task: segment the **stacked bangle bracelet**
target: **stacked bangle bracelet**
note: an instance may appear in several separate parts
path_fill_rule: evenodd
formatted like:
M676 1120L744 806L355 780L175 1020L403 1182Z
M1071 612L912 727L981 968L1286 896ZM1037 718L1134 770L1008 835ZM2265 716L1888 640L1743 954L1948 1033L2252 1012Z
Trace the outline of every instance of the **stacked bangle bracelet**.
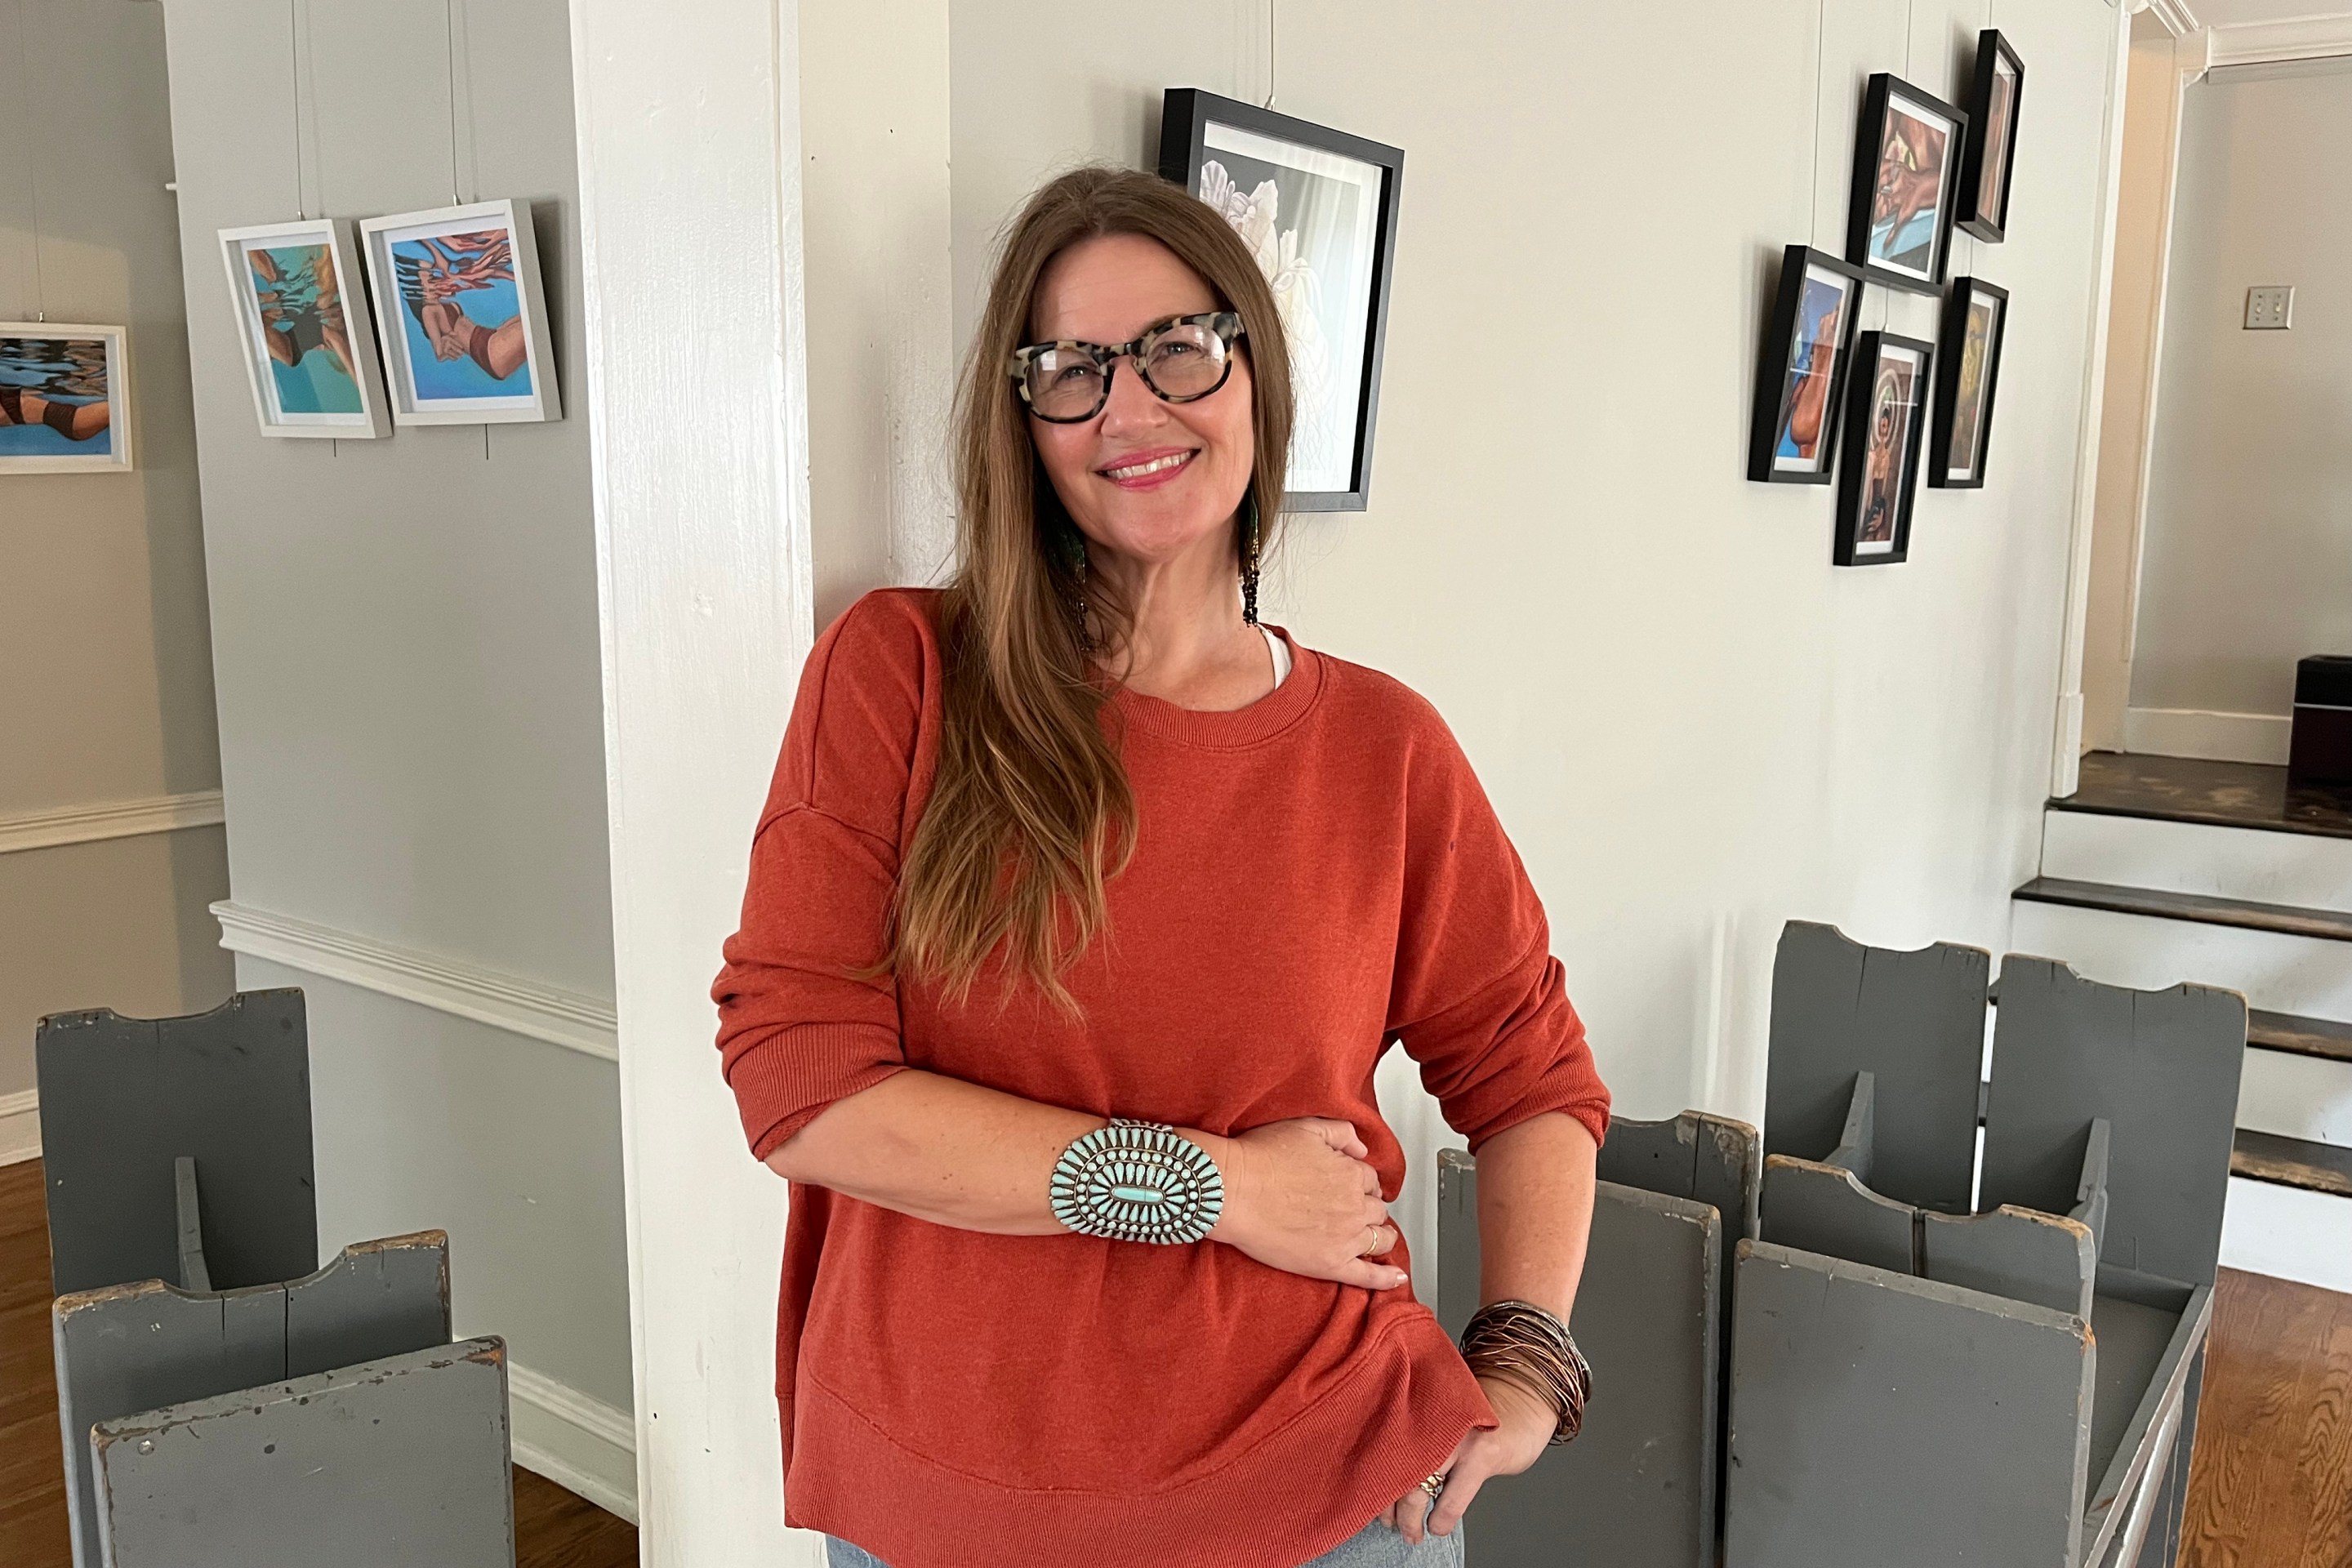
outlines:
M1475 1374L1507 1380L1552 1405L1559 1416L1550 1444L1564 1444L1578 1435L1591 1391L1591 1371L1565 1324L1555 1313L1524 1300L1504 1300L1481 1308L1465 1328L1459 1343L1465 1361Z
M1205 1238L1222 1213L1223 1192L1221 1173L1205 1149L1177 1132L1173 1126L1117 1117L1107 1126L1076 1139L1063 1152L1050 1174L1049 1198L1055 1218L1074 1231L1108 1238L1161 1244L1189 1244Z

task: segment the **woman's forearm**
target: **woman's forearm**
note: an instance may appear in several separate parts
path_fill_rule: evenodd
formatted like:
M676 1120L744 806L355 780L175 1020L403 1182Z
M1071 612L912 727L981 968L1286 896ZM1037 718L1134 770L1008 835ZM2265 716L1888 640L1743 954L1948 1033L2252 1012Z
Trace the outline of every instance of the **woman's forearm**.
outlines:
M1591 1134L1572 1115L1556 1111L1535 1116L1486 1140L1477 1155L1481 1304L1511 1299L1532 1302L1569 1321L1584 1261L1595 1194L1597 1147Z
M1072 1141L1106 1125L1106 1118L1027 1100L955 1078L909 1068L831 1105L766 1157L770 1167L789 1179L824 1186L884 1207L957 1228L1004 1235L1048 1235L1067 1230L1052 1212L1049 1197L1051 1171ZM1237 1178L1238 1152L1230 1140L1185 1127L1177 1131L1206 1149L1230 1186ZM1228 1227L1222 1224L1209 1234L1223 1240Z

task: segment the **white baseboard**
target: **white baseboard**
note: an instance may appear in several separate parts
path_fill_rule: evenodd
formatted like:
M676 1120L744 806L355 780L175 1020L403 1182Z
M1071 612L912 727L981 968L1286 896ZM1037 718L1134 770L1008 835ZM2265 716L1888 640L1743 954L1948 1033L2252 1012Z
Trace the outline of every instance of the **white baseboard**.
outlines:
M634 1524L637 1522L634 1420L630 1415L513 1362L508 1363L513 1461Z
M20 1163L39 1157L41 1147L37 1090L28 1089L0 1097L0 1167Z
M2126 752L2284 765L2288 760L2292 723L2288 716L2200 710L2130 708L2125 713L2124 746Z
M564 1047L612 1062L619 1058L614 1003L448 956L409 949L366 935L239 903L223 900L210 907L223 931L221 945L232 952L287 965L518 1034Z
M34 813L0 816L0 853L79 844L223 824L225 816L222 791L215 790L59 808Z

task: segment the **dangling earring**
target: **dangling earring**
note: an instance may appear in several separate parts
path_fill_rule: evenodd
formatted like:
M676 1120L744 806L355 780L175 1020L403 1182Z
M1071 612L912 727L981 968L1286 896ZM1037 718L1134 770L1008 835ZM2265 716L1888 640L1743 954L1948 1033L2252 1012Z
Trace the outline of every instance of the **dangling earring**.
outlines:
M1244 625L1258 626L1257 599L1260 556L1260 535L1258 509L1254 489L1246 497L1241 579L1244 607Z
M1069 557L1076 583L1075 605L1078 643L1082 648L1091 648L1091 641L1087 623L1087 608L1086 596L1088 560L1085 535L1073 525L1070 534L1072 547Z

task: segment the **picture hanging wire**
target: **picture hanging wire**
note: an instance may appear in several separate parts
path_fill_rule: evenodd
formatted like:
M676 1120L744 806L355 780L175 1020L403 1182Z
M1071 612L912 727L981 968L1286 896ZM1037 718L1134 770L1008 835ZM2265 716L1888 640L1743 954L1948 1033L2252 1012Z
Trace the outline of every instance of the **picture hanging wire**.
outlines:
M456 0L445 0L445 58L448 78L449 129L449 165L451 184L451 205L463 205L459 192L457 97L457 89Z
M1276 16L1278 0L1267 0L1268 90L1260 107L1271 110L1276 100Z
M295 152L295 177L297 192L297 215L299 219L308 220L302 168L303 155L302 118L300 105L300 89L302 31L299 16L299 0L289 0L289 23L290 110L293 122L292 146Z
M38 161L37 156L25 162L30 216L34 281L34 320L46 322L46 301L42 258L42 234L40 222L37 177ZM17 8L19 40L19 57L28 79L33 68L26 5L20 2Z
M1813 119L1813 157L1811 188L1811 204L1807 234L1807 244L1819 243L1818 211L1821 179L1821 137L1824 94L1823 77L1825 58L1825 16L1827 0L1817 0L1815 99Z

